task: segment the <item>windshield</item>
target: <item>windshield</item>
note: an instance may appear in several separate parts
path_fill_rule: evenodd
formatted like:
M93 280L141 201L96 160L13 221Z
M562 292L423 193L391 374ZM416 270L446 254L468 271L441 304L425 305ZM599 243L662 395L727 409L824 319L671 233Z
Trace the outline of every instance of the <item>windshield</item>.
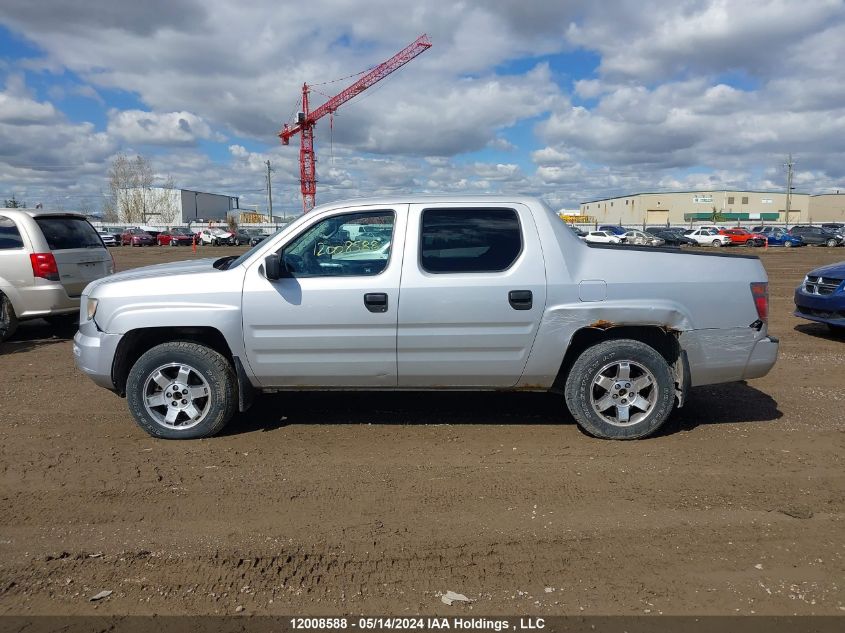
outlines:
M226 263L222 269L226 269L233 268L242 264L255 252L266 245L267 240L287 227L282 227L270 235L264 240L255 245L238 257Z

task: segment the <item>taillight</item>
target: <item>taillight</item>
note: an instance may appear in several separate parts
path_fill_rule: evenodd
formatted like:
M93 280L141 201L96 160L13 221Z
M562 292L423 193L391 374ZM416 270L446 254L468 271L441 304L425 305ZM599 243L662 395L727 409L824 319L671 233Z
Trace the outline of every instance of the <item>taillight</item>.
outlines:
M764 322L767 322L768 316L768 282L754 282L750 284L752 295L759 319Z
M59 272L55 258L52 253L32 253L30 256L33 275L38 278L46 279L52 281L60 281Z

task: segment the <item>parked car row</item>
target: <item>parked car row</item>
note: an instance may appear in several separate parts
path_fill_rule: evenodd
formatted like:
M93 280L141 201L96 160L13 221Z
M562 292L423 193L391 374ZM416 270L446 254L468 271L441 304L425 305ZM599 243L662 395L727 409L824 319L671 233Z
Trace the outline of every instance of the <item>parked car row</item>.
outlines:
M133 227L121 229L98 228L97 232L106 246L191 246L195 240L199 244L218 246L223 245L248 245L253 246L268 236L260 229L238 229L234 232L218 227L203 229L195 233L186 227L175 227L163 230L141 227Z
M738 246L754 247L773 246L791 247L809 245L832 247L845 246L845 224L833 223L820 225L797 225L788 230L782 227L772 226L759 226L748 229L741 227L726 228L713 225L706 225L689 228L674 226L656 226L648 227L641 231L616 225L601 225L595 230L586 232L577 227L568 225L583 240L593 243L626 244L679 247L684 246L710 246L715 247Z

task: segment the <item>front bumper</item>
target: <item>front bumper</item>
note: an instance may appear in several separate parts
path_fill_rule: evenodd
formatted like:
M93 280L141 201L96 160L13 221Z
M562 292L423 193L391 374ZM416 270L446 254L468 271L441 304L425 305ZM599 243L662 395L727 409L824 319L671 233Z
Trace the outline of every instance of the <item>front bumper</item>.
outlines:
M77 367L98 385L112 391L117 391L112 379L112 367L116 350L122 336L118 334L109 334L99 331L93 321L87 321L80 324L80 328L74 337L73 346L74 361Z
M816 322L837 326L845 327L845 296L841 288L829 295L806 294L800 285L794 293L794 301L796 308L793 312L794 316Z
M80 304L80 297L70 297L60 282L42 282L22 290L20 296L18 318L22 320L26 319L78 312Z

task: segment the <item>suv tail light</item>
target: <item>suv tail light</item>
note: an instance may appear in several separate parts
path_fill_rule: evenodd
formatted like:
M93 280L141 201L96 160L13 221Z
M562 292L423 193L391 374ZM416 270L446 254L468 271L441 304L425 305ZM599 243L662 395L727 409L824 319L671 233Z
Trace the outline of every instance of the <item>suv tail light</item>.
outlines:
M762 322L767 322L768 318L768 282L754 282L750 284L751 291L758 317Z
M41 278L53 281L60 281L59 272L55 258L52 253L31 253L30 257L33 274L36 278Z

